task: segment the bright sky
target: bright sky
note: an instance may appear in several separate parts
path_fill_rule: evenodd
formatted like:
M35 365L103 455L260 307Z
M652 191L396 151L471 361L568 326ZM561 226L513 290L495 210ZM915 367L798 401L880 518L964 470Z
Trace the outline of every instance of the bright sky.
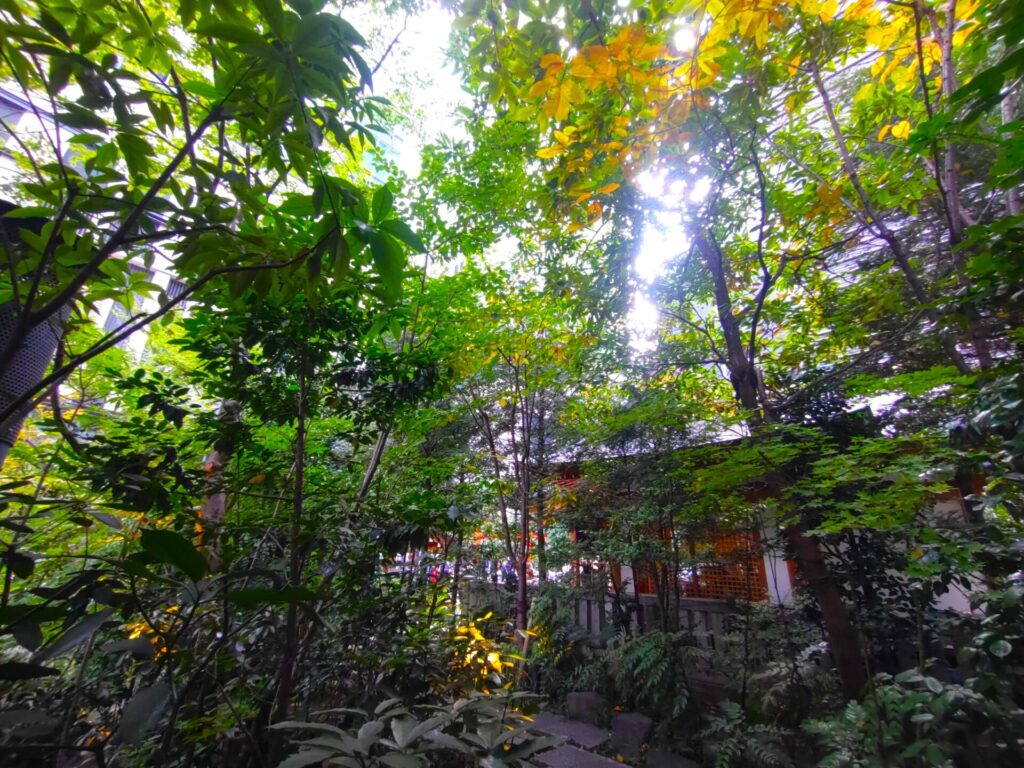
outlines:
M413 123L408 130L399 128L387 145L399 168L411 176L418 175L422 146L444 135L459 138L464 136L456 110L460 106L469 106L470 101L445 53L450 33L451 16L441 8L430 6L408 20L407 25L375 77L375 91L380 94L406 93L410 99L405 111ZM651 285L666 272L668 264L686 251L688 244L678 213L685 202L700 202L708 192L707 183L698 183L689 188L681 181L668 182L664 176L646 172L637 179L637 187L658 209L646 224L641 247L634 264L636 287L627 321L634 349L640 354L655 348L660 317L650 294ZM401 28L373 29L374 16L366 10L364 18L352 18L357 28L370 31L368 60L375 65ZM677 32L674 41L681 50L691 49L696 40L693 31L684 27Z

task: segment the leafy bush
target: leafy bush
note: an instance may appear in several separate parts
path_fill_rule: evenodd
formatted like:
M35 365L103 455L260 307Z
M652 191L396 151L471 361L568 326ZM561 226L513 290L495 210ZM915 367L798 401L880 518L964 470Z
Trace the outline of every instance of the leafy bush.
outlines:
M669 720L680 718L690 706L692 699L684 664L700 659L704 652L692 643L691 638L685 632L655 632L633 637L620 635L610 649L606 660L621 701L662 713Z
M736 702L724 701L699 737L711 741L714 746L715 768L729 768L733 766L756 766L760 768L787 768L793 765L792 759L785 753L782 741L788 732L770 724L751 723L743 709Z
M541 692L554 699L562 699L566 693L576 691L600 691L607 687L603 661L597 649L603 638L588 633L576 620L575 607L581 596L592 594L588 591L555 582L549 582L540 586L531 606L530 622L532 637L530 647L529 663L534 691Z
M287 722L271 726L276 729L315 732L315 736L299 742L300 749L281 763L277 768L299 768L330 760L331 764L351 768L415 768L419 766L483 766L487 768L514 768L527 765L527 760L538 752L560 743L561 739L550 737L537 738L526 730L520 707L530 704L533 697L522 693L497 696L474 693L467 698L443 705L409 708L397 699L385 700L371 713L356 709L326 710L322 715L340 715L353 722L346 727L314 722Z

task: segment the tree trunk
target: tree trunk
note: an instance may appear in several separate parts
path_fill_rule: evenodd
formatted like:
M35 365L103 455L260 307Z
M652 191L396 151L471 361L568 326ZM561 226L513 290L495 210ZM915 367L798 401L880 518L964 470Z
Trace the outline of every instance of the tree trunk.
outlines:
M1017 216L1021 215L1021 201L1019 191L1017 187L1012 187L1006 190L1005 196L1006 210L1006 214L1010 216ZM1006 94L1001 103L1001 118L1004 125L1014 121L1016 108L1015 94L1011 89L1011 92Z
M633 575L633 581L634 603L637 619L637 634L641 635L646 633L646 623L640 596L639 583L639 572L638 565L635 561L631 563Z
M866 681L858 631L851 624L849 614L816 541L807 535L803 523L799 522L786 527L785 533L798 564L819 607L845 694L848 698L858 698ZM696 244L710 270L714 283L718 318L726 342L727 364L736 397L741 406L751 414L751 429L756 432L764 420L757 397L757 372L754 362L747 357L731 302L722 253L706 234L696 237ZM772 495L781 498L786 487L780 478L769 477Z
M728 286L725 264L721 250L708 234L700 233L695 237L695 243L713 278L716 306L720 327L726 340L727 367L736 398L742 408L749 412L754 422L759 423L762 419L758 390L757 374L745 351L737 318L734 314Z
M859 698L867 681L859 634L850 621L849 614L816 541L807 535L803 523L799 522L785 527L784 532L809 590L814 597L820 611L844 694L847 699Z
M450 594L451 613L454 618L457 614L461 574L461 563L463 552L463 531L460 529L457 535L456 550L456 555L453 570L452 582Z
M307 393L303 359L298 373L297 426L294 450L295 472L289 546L289 588L296 589L301 585L302 551L300 544L304 499L304 459L306 439L306 401ZM278 722L287 718L294 688L295 662L299 649L299 615L297 601L291 600L288 605L286 620L284 649L278 673L277 693L272 722ZM284 745L283 732L276 732L272 740L271 763L280 759Z
M224 470L232 458L232 451L226 447L214 445L204 462L206 493L203 499L201 509L201 523L202 533L200 539L214 569L218 568L220 563L220 528L226 512L227 494L224 485ZM241 405L234 401L224 401L221 406L220 420L224 423L236 422L241 418Z
M518 578L516 596L516 629L522 632L521 641L521 647L525 648L528 626L528 615L529 607L527 581L527 559L525 555L522 560L518 563Z
M941 159L942 166L937 175L941 187L940 191L945 204L949 230L950 251L959 284L965 289L970 287L965 255L960 247L963 241L966 222L965 212L961 198L958 162L955 142L947 139L944 153ZM955 10L957 0L948 0L946 29L941 31L932 13L933 32L940 40L942 83L941 87L943 99L947 105L952 105L952 97L958 86L956 69L953 57L953 37L956 26ZM994 364L990 347L980 314L975 306L965 303L961 307L966 320L971 341L979 366L985 370Z
M541 583L547 582L548 578L545 545L546 547L544 511L545 504L543 488L539 488L537 493L536 516L536 525L538 578Z

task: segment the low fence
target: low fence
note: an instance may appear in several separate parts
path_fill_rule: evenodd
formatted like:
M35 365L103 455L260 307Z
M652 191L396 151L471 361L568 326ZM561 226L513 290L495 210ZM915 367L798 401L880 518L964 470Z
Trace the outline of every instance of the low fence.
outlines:
M497 584L489 580L467 579L462 582L460 589L460 608L463 615L468 616L474 616L490 612L499 618L512 618L515 614L515 593L503 584Z
M702 647L715 649L727 632L729 619L736 613L731 601L718 599L682 598L677 602L673 600L669 608L674 613L678 608L678 627L691 633ZM576 621L582 627L595 634L606 628L614 625L612 596L581 597L576 604ZM628 612L633 631L661 629L665 624L661 606L653 596L640 596L639 601L631 597L623 601L623 610Z

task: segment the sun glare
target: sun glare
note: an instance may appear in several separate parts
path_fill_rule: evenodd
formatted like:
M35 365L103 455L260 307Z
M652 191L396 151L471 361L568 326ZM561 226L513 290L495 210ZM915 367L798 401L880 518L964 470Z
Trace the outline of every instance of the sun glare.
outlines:
M677 50L681 53L688 53L692 51L696 44L696 36L693 30L689 27L681 27L675 33L673 37L673 42Z

